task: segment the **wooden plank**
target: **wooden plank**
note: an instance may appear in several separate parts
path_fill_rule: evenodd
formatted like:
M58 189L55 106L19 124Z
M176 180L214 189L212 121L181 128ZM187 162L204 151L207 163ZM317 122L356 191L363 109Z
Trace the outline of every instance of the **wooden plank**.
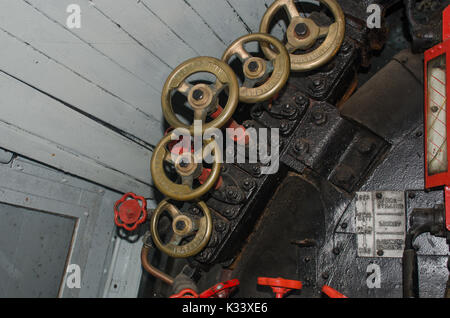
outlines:
M161 95L147 84L131 73L75 36L64 27L53 21L24 1L10 0L4 0L0 12L0 28L12 34L22 41L30 45L76 73L81 75L86 79L94 83L103 89L141 110L151 116L160 107L156 107L158 102L152 105L152 101L159 101Z
M167 0L142 0L141 3L146 10L152 15L158 17L162 23L166 25L171 31L188 44L200 55L209 56L220 58L226 47L225 43L217 34L215 29L213 30L185 1L181 0L171 0L169 6ZM208 7L213 8L213 11L220 13L221 7L219 7L222 1L215 2L213 6L209 0ZM233 31L227 29L227 33ZM226 17L222 16L222 20ZM216 23L220 23L218 19Z
M73 34L99 51L109 57L129 71L154 88L157 92L161 91L164 82L167 76L171 71L170 67L128 35L123 29L99 12L90 0L77 0L76 3L80 6L81 12L81 28L67 29ZM69 13L66 12L66 8L75 1L71 0L48 0L44 1L36 0L26 0L40 11L46 14L51 19L64 26Z
M2 57L0 61L0 69L45 92L63 101L132 135L151 144L156 144L161 136L162 123L138 109L132 105L121 100L103 90L93 83L86 80L79 75L23 42L0 30L0 43L2 43Z
M142 147L71 109L22 83L2 73L0 77L0 90L2 91L0 113L0 146L28 157L70 173L120 191L133 191L150 195L150 179L149 163L151 156L151 151Z
M158 57L173 68L190 58L200 55L196 50L176 35L157 17L144 8L140 1L128 0L92 0L96 8L115 23L119 25L131 36Z
M272 4L274 0L244 0L246 1L238 0L226 0L232 5L239 14L239 15L251 29L254 33L259 31L261 21L268 7ZM278 39L283 40L286 27L284 22L280 22L273 27L271 34L278 38Z
M212 5L210 0L184 0L188 5L192 7L195 11L207 24L224 42L228 46L236 39L251 32L251 30L239 16L235 9L230 4L228 1L215 1L213 5Z

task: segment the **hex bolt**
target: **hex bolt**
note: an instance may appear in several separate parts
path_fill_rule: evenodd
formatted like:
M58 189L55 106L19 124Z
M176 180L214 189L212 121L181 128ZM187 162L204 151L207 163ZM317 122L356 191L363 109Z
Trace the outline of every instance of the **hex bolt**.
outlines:
M323 112L317 111L315 112L313 112L312 116L314 123L318 126L325 124L327 120L327 116Z
M417 195L413 192L411 192L408 194L408 198L410 199L414 199L416 196Z
M298 23L295 27L294 32L295 30L296 35L300 37L304 37L308 32L308 28L306 24L304 23Z
M376 198L378 199L382 199L382 193L378 193L380 192L376 193Z
M204 95L203 91L199 89L195 89L197 90L194 90L192 97L196 100L198 101L203 99Z
M341 252L339 247L334 247L332 251L334 255L339 255L340 253Z
M289 126L288 122L287 122L284 120L283 119L280 123L280 130L282 134L284 134L288 132L289 130Z
M231 200L236 200L240 198L238 191L233 187L228 187L226 193L228 198L233 199Z
M307 263L311 261L311 258L309 257L305 257L304 260L305 263Z
M378 250L377 253L377 255L381 257L382 256L384 255L384 251L382 250Z
M363 139L358 145L358 151L362 154L369 154L373 150L375 145L372 141L368 139Z
M251 61L248 65L248 69L252 72L256 72L259 68L259 66L257 62L255 61Z
M254 184L253 180L247 179L245 181L244 179L243 186L246 191L247 191L251 190L254 186Z
M228 225L224 222L217 222L215 225L215 229L219 232L224 232L226 230L227 226Z
M244 128L248 128L253 126L251 122L252 121L246 120L248 121L244 121L243 124Z
M188 167L189 163L184 159L182 159L179 164L180 166L180 167L184 168Z
M199 208L194 206L195 207L193 207L190 209L192 213L196 215L200 213L200 212Z
M309 153L309 144L299 139L299 140L296 141L294 145L294 151L299 154Z
M324 280L328 280L329 276L329 273L327 272L323 272L322 275L321 275Z
M260 166L254 166L253 165L252 170L256 175L259 175L261 172Z
M289 104L284 104L282 107L282 112L286 114L287 116L291 116L295 114L296 110L296 108Z
M302 95L300 95L295 97L295 102L298 106L305 107L309 104L309 99Z
M342 46L341 49L342 53L346 54L347 53L350 51L351 46L349 42L347 41L345 41Z
M341 224L341 228L344 229L346 229L348 227L348 223L345 222Z
M184 221L178 221L175 225L177 230L181 231L184 230L184 229L186 225Z
M324 82L322 79L314 79L313 82L313 86L315 90L319 90L319 89L323 88Z
M224 213L225 213L225 216L230 217L232 216L234 212L231 208L227 208Z

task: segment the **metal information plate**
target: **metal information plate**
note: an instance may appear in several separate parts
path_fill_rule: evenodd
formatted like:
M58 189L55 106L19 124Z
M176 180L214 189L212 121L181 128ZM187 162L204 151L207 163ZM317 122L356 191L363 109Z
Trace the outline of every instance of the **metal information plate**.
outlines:
M404 192L384 191L378 191L376 192L357 192L356 197L355 221L357 238L358 257L388 257L401 258L403 253L406 231L406 221Z

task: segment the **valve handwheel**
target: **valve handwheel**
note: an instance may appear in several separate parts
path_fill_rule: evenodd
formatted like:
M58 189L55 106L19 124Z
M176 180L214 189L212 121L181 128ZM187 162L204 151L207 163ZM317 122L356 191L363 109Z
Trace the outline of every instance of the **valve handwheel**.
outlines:
M258 277L258 285L266 286L270 286L275 294L276 294L276 298L283 298L284 295L294 289L299 290L297 289L302 289L302 282L294 280L289 280L281 278L276 278Z
M270 99L281 90L289 78L290 68L290 61L289 54L283 43L271 35L258 33L243 36L233 42L225 52L222 58L224 62L229 63L232 57L236 55L243 64L243 72L245 80L240 88L239 97L240 101L247 103L258 103ZM245 44L250 42L258 42L273 46L277 51L276 55L268 60L258 57L253 57L245 48Z
M301 16L297 8L294 0L276 0L267 10L261 22L260 29L260 33L270 33L269 29L272 21L275 16L280 9L286 10L290 20L286 33L287 42L286 47L290 55L292 71L307 71L315 69L329 62L336 54L339 50L344 39L345 31L345 17L343 12L336 0L318 0L330 10L334 18L335 22L328 26L318 26L312 19ZM274 58L275 54L267 43L262 43L261 46L265 54L269 58ZM315 45L319 38L325 38L324 41L315 49L309 52L302 54L294 54L299 50L309 50Z
M127 193L119 200L114 204L115 223L118 227L122 227L129 231L135 230L139 224L145 222L147 216L146 201L144 197L135 195L134 193Z
M154 184L165 196L180 201L188 201L199 198L211 190L218 180L220 176L222 159L221 150L216 142L212 140L196 153L187 152L177 155L167 149L168 144L173 140L178 138L172 137L173 133L168 133L160 142L154 150L151 162L151 172ZM194 188L193 180L201 175L203 168L201 162L203 158L203 154L205 147L210 147L211 145L213 149L214 163L212 163L211 173L198 188ZM164 161L174 166L177 173L181 178L181 185L170 180L166 174L164 168Z
M203 213L202 218L194 218L181 213L179 209L165 199L158 206L153 213L150 223L151 234L155 245L163 252L172 257L177 258L185 258L193 256L201 252L208 243L211 237L212 231L212 217L209 209L203 201L197 203ZM172 230L173 234L167 243L164 243L158 232L158 226L160 219L164 212L168 212L172 220ZM189 237L193 237L188 243L182 242Z
M173 109L172 99L175 90L186 96L188 103L194 112L194 120L201 120L203 125L202 132L209 128L220 128L226 124L231 118L238 104L239 94L239 85L235 74L229 65L213 57L197 57L186 61L177 67L169 76L163 88L161 104L164 116L168 123L175 128L187 128L192 134L194 129L193 125L188 125L184 123L178 118ZM209 85L201 83L193 85L187 81L191 75L202 72L210 73L215 76L216 80L215 84ZM219 96L224 89L227 89L228 95L228 100L226 104L223 108L223 112L216 118L205 124L207 114L214 112L217 108Z

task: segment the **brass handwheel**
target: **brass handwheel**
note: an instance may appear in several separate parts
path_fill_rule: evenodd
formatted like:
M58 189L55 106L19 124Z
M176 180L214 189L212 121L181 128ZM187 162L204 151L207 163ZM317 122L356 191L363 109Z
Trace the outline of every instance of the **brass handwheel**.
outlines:
M226 124L230 119L235 111L238 103L239 93L239 88L237 78L230 66L223 62L215 58L209 57L197 57L186 61L177 67L169 76L163 88L162 95L162 109L165 118L170 125L175 128L186 128L193 132L193 125L187 125L178 119L173 109L172 100L173 92L176 90L186 96L188 103L194 112L194 120L201 120L203 124L202 127L202 132L209 128L220 128ZM215 111L217 107L219 94L227 87L228 95L228 100L220 115L212 121L205 124L207 114ZM186 80L192 75L201 72L210 73L216 77L216 81L214 85L201 84L193 85Z
M240 88L239 97L240 101L247 103L258 103L269 99L282 89L288 79L290 71L290 61L289 54L283 43L282 43L274 37L267 34L260 33L256 33L243 36L233 42L225 52L222 58L224 62L229 63L231 58L235 55L240 59L243 64L243 71L245 80ZM273 58L266 60L258 57L254 57L247 52L244 45L247 43L256 41L273 47L278 51Z
M212 216L206 204L202 200L196 204L201 208L204 217L198 218L192 218L182 213L173 205L165 199L158 206L153 213L151 219L150 227L153 240L158 249L170 256L176 258L187 258L195 255L202 251L209 241L212 233ZM158 232L158 226L160 218L164 212L167 211L172 219L172 227L173 234L167 243L163 243ZM193 236L193 238L186 244L180 245L184 239Z
M330 10L334 17L335 22L328 26L318 26L312 19L300 16L294 0L276 0L267 10L261 22L260 29L260 33L269 33L270 24L277 12L281 9L286 10L290 20L286 33L287 42L286 47L290 55L292 71L308 71L322 66L331 60L339 50L344 39L345 31L345 17L343 12L336 0L318 0L322 3ZM325 39L321 45L312 51L304 54L293 54L298 50L308 50L316 43L318 39L325 37ZM264 43L260 45L265 54L268 58L272 58L276 55L270 48L268 44Z
M214 162L212 165L211 173L203 184L197 188L193 188L194 179L200 175L203 168L201 162L204 157L203 151L206 145L196 153L183 153L179 155L175 155L170 152L167 147L172 140L173 133L168 133L160 142L154 150L151 162L151 173L154 184L161 193L170 198L180 201L189 201L200 197L207 193L216 183L220 175L222 158L221 151L218 145L215 141L205 142L212 151L211 152L214 157ZM164 161L174 166L177 173L181 178L181 184L175 183L168 178L164 170Z

